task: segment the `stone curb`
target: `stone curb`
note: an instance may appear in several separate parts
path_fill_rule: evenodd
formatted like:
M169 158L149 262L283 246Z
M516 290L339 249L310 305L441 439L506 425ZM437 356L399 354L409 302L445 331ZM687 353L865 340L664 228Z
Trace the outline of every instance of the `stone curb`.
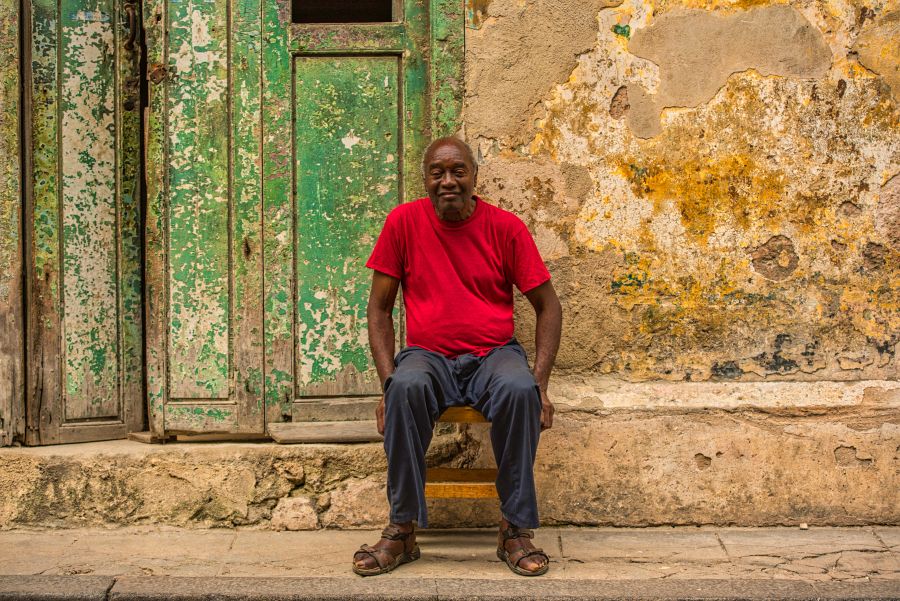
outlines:
M430 578L414 579L383 577L379 579L354 577L340 578L138 577L48 576L0 576L0 600L33 601L67 600L104 601L380 601L405 600L454 601L491 601L505 599L554 601L587 600L607 601L622 600L667 601L754 601L766 599L780 599L792 601L835 600L871 601L900 600L900 581L878 581L855 583L814 582L783 580L680 580L676 579L626 580L512 580L440 579Z
M16 576L0 575L0 601L107 601L109 593L115 583L115 578L98 576L40 576L30 575Z

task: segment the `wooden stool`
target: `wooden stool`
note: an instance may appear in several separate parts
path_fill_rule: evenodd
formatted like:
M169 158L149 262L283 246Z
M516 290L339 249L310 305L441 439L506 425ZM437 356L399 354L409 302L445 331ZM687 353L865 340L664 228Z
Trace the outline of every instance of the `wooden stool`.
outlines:
M473 499L498 498L495 483L498 469L428 468L426 474L425 495L429 498L466 498ZM446 423L488 423L480 412L469 407L450 407L436 421Z

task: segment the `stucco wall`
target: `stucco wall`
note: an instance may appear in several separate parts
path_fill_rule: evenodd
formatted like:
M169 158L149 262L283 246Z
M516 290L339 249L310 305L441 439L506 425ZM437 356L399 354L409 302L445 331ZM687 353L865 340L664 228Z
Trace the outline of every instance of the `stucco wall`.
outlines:
M557 375L608 374L625 380L732 381L897 379L896 346L900 332L897 279L900 272L900 88L898 52L900 5L896 2L721 2L714 0L611 1L599 0L471 1L467 33L467 65L464 137L479 151L479 189L490 200L523 216L535 235L565 306L564 337L557 365ZM531 339L530 311L521 310L519 336Z

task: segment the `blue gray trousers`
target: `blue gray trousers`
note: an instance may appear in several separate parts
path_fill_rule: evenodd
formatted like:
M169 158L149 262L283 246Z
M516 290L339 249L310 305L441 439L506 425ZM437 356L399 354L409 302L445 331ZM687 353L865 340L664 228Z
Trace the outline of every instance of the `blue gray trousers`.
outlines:
M385 421L384 446L388 460L388 494L391 522L402 523L417 520L419 527L427 527L427 512L424 493L425 473L425 455L432 438L435 421L447 407L471 406L483 414L491 423L491 441L498 469L496 485L501 502L501 514L512 524L525 528L535 528L539 525L533 469L540 433L541 404L540 391L528 366L524 349L513 339L482 357L466 354L453 359L418 347L405 347L395 356L395 371L385 382Z

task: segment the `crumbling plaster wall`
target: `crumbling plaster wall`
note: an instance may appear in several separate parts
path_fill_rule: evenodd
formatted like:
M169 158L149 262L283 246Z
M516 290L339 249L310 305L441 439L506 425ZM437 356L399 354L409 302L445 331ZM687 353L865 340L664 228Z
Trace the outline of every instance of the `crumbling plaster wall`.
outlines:
M897 45L900 2L872 0L779 3L707 0L540 0L480 0L470 2L467 37L464 137L478 150L480 192L492 201L521 215L535 234L565 307L564 337L557 364L558 375L608 375L627 380L728 381L897 379L896 345L900 334L900 89ZM527 310L519 310L519 337L529 343L534 329Z

